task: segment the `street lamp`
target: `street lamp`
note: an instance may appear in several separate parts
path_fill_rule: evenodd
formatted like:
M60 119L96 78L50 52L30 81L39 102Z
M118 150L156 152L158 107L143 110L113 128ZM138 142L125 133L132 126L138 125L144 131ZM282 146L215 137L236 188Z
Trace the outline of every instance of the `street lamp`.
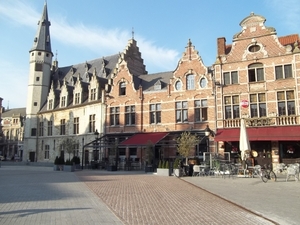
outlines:
M96 129L95 133L94 133L96 137L95 136L96 144L95 146L97 147L95 147L94 160L95 161L98 159L96 158L98 146L98 141L99 133L97 129Z
M212 157L210 153L209 144L209 136L212 135L210 136L214 137L214 132L210 129L208 125L207 125L205 130L203 131L205 131L205 135L207 143L207 152L209 152L210 158L210 168L212 168Z

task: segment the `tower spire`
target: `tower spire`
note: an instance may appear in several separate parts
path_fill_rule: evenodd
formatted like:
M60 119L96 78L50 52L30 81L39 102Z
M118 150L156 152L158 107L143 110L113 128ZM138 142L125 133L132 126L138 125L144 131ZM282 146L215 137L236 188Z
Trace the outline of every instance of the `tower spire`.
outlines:
M51 53L53 55L51 50L50 31L50 26L51 24L48 18L47 3L45 0L43 12L41 18L38 23L38 29L35 37L34 40L33 46L30 52L35 50L44 51Z

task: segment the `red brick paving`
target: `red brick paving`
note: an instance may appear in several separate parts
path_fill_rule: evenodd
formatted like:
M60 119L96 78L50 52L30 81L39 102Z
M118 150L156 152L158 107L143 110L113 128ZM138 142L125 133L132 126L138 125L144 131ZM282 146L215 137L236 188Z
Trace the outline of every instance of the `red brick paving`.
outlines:
M155 175L143 174L112 174L98 173L94 171L83 171L75 173L125 224L133 225L176 224L246 224L275 224L265 219L223 199L205 191L200 188L174 177L163 177Z

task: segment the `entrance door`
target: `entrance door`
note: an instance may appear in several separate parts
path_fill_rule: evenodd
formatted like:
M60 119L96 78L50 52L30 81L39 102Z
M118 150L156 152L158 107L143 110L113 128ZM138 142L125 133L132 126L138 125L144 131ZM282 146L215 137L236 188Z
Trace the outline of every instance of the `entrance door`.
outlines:
M30 152L29 154L29 158L30 162L34 162L35 160L35 152Z

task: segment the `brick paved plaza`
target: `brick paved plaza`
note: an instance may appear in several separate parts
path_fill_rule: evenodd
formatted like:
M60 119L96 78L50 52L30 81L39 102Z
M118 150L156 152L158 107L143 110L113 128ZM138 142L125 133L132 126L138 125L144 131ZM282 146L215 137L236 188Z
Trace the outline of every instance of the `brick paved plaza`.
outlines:
M243 192L238 192L234 195L229 186L231 183L231 189L243 187L254 188L261 188L261 184L269 188L273 186L274 193L284 186L295 187L300 186L299 182L278 182L278 188L270 183L264 184L257 179L235 179L188 177L183 180L172 177L161 177L154 174L147 174L140 172L111 172L95 170L78 171L74 173L55 171L50 167L12 166L1 166L0 171L0 224L31 224L128 224L132 225L139 224L273 224L297 224L298 217L281 217L280 212L277 217L271 206L269 212L263 212L260 208L268 208L269 196L263 199L258 195L255 202L250 194L248 203L254 206L253 201L258 204L257 210L249 209L247 204L234 199L234 196L238 197ZM209 188L218 195L224 195L222 198L203 190ZM292 198L296 201L299 195L295 194ZM298 212L291 210L292 215ZM220 193L221 189L228 190ZM279 196L273 195L274 200ZM248 182L255 182L255 186ZM288 202L282 201L285 206ZM245 201L241 195L241 201Z

